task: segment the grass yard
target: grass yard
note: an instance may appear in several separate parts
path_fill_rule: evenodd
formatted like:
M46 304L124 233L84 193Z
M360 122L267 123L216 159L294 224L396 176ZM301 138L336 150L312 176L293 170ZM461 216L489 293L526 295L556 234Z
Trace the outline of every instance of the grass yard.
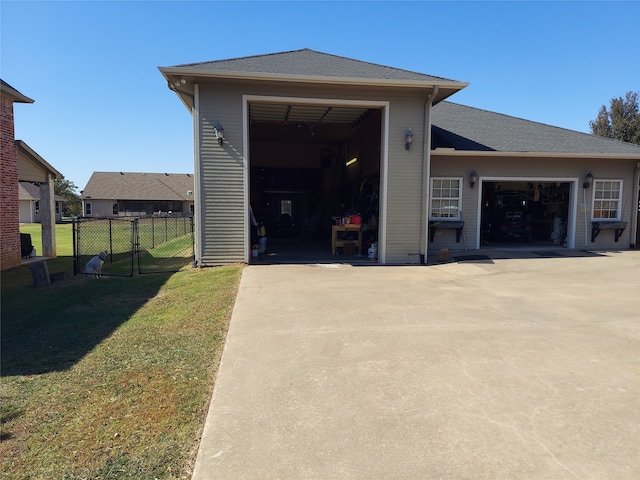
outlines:
M105 277L97 279L72 276L72 260L70 255L47 261L50 272L67 271L68 279L40 289L33 288L29 267L22 267L2 273L1 296L2 301L0 411L2 423L0 434L0 479L186 479L190 477L241 273L241 266L186 270L173 274L138 275L131 278ZM65 231L71 237L71 225L61 225L62 230L57 233L58 253L66 250Z
M72 227L71 223L55 224L56 243L57 255L71 257L73 254ZM36 249L37 255L41 256L43 252L42 247L41 224L20 224L20 233L27 233L31 235L32 244Z

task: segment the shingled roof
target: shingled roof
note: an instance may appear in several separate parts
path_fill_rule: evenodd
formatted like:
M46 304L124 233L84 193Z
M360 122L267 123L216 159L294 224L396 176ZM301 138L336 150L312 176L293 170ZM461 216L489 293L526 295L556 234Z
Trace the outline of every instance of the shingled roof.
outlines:
M88 182L81 195L83 199L142 200L175 200L180 201L193 200L193 196L189 196L188 192L194 190L194 178L192 174L176 173L142 173L120 172L94 172Z
M443 102L433 107L432 126L432 149L441 148L452 148L463 151L528 152L542 153L595 155L600 154L627 154L640 156L640 146L561 128L489 111L448 102Z
M306 48L298 50L214 61L176 65L182 69L188 67L215 72L241 72L259 74L285 75L315 77L331 77L385 80L414 81L430 83L439 83L444 82L459 83L460 87L464 87L466 83L387 66L362 61L325 53Z
M39 201L41 195L39 186L33 183L29 182L19 182L19 187L18 196L19 200ZM54 200L56 201L63 202L67 200L59 195L54 195Z
M468 83L348 58L304 48L304 49L261 55L177 65L172 67L159 67L169 86L181 99L189 109L193 101L190 85L199 78L235 80L309 83L325 85L346 85L403 88L416 88L430 90L437 85L439 89L434 103L439 102L467 86Z

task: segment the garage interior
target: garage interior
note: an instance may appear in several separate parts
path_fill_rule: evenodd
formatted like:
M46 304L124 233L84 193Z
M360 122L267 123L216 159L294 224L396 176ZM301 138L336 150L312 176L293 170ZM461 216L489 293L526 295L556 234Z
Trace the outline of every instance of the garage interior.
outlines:
M251 101L248 105L249 137L249 201L258 227L251 228L252 251L252 262L269 263L323 263L341 261L375 263L378 232L381 150L381 109L358 106L272 103ZM354 225L344 232L336 232L335 255L332 250L333 225Z
M561 182L530 180L532 181L482 181L481 235L481 247L522 246L553 246L566 247L571 184L567 182Z

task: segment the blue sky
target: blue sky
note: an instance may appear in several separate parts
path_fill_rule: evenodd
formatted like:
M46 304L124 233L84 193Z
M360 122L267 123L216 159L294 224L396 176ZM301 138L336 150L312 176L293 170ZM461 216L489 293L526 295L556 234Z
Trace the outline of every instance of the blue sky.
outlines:
M192 120L188 111L167 86L157 67L309 48L328 53L471 83L450 101L589 133L589 121L596 117L600 106L630 90L640 91L640 1L502 2L427 1L257 2L120 1L44 2L1 0L0 5L0 77L36 102L32 104L15 104L15 138L23 140L82 191L93 171L166 172L193 172Z

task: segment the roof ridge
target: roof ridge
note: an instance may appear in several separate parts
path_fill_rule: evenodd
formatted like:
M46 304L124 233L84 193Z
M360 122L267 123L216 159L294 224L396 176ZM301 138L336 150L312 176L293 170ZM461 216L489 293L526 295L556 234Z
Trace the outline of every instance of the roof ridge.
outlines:
M243 60L261 57L266 57L285 54L306 51L315 51L308 48L303 48L294 50L261 54L250 55L237 57L222 59L206 61L195 62L184 64L175 65L175 67L182 67L198 65L205 64L218 63L232 61ZM322 53L321 51L316 53Z

